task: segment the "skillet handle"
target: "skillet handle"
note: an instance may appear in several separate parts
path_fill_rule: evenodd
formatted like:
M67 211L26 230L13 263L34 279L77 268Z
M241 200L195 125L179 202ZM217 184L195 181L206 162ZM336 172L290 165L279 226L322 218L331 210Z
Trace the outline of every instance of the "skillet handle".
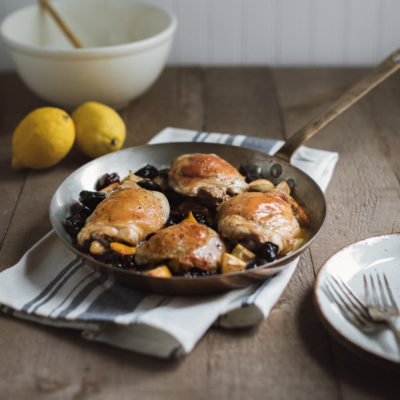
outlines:
M275 156L290 162L293 155L298 149L303 144L317 133L361 98L400 68L400 49L398 49L377 66L374 70L345 92L326 110L320 115L313 119L289 138L285 143L278 151Z

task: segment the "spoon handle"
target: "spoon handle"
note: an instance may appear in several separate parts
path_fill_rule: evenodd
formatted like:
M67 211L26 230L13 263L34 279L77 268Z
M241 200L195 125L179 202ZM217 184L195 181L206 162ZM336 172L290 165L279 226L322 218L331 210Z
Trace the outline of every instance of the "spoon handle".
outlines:
M49 0L40 0L40 4L52 17L60 28L68 38L75 48L83 48L82 44L71 30L53 7L48 1Z
M320 115L313 119L289 138L286 142L278 151L275 156L287 161L290 161L293 155L299 147L316 134L332 121L355 103L370 91L386 79L400 68L400 49L398 49L383 61L366 76L353 86L342 94L331 106Z

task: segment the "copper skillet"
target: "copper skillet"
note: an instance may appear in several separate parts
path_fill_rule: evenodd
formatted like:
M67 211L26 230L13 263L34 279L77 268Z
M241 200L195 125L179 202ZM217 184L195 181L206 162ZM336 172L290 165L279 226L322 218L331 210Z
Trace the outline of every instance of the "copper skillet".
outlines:
M300 255L312 242L322 227L326 214L326 201L320 188L308 175L290 164L291 157L300 146L363 96L397 70L400 66L400 49L392 54L380 64L373 71L345 93L321 115L311 121L292 136L274 156L243 148L220 144L202 143L171 143L139 146L112 153L89 162L70 175L59 187L54 195L50 205L50 220L56 232L63 242L77 255L98 270L115 277L117 281L134 288L151 292L181 295L212 294L243 287L262 281L282 270L291 261ZM172 159L182 154L194 152L216 153L238 168L241 163L261 166L262 173L276 184L283 180L290 180L294 184L293 195L306 209L312 221L312 237L307 243L294 252L269 264L239 273L193 278L180 277L164 278L153 277L132 271L123 270L94 260L90 255L81 252L73 246L71 239L64 229L62 223L70 213L70 207L77 199L81 190L94 190L95 181L106 172L116 172L125 177L130 169L134 171L149 163L161 168L170 165Z

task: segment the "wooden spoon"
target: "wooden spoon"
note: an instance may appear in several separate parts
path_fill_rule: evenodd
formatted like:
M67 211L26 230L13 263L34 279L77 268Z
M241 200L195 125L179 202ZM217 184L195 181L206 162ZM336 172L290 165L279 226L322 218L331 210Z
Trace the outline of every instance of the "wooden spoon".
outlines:
M55 21L76 49L77 48L83 48L83 45L67 25L62 19L55 9L53 7L48 1L49 0L39 0L40 4L43 8L44 10L48 11Z

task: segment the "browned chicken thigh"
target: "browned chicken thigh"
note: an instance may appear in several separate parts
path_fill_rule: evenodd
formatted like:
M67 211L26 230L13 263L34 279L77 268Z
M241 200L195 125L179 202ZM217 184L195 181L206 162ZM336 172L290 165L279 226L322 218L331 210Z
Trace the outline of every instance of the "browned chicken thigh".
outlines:
M278 246L278 255L284 255L293 250L295 239L300 230L300 226L293 212L290 204L278 196L273 193L250 192L246 192L228 200L218 207L218 230L222 237L234 241L245 241L251 244L259 245L267 242L271 242Z
M85 225L79 233L77 237L78 244L82 246L88 241L95 240L101 243L115 241L135 245L142 241L148 235L162 229L169 216L170 208L167 198L160 192L143 189L132 180L127 180L122 185L114 184L113 188L108 192L106 197L96 208L86 221Z
M196 153L182 155L173 160L168 176L169 185L177 192L183 195L197 198L208 205L216 205L227 199L231 195L239 194L247 190L247 184L244 177L230 164L215 154L209 154Z
M211 273L215 273L220 265L222 255L226 248L217 233L205 225L189 221L184 221L176 225L171 226L161 230L151 237L148 241L144 242L137 247L135 258L136 263L140 265L148 264L153 265L166 262L174 273L181 274L186 272L193 268L197 268Z
M280 198L290 205L294 214L294 215L302 227L309 227L310 221L307 215L301 206L294 199L291 195L291 190L289 186L286 181L280 182L276 187L273 183L266 179L259 179L254 181L249 184L249 191L263 192Z

